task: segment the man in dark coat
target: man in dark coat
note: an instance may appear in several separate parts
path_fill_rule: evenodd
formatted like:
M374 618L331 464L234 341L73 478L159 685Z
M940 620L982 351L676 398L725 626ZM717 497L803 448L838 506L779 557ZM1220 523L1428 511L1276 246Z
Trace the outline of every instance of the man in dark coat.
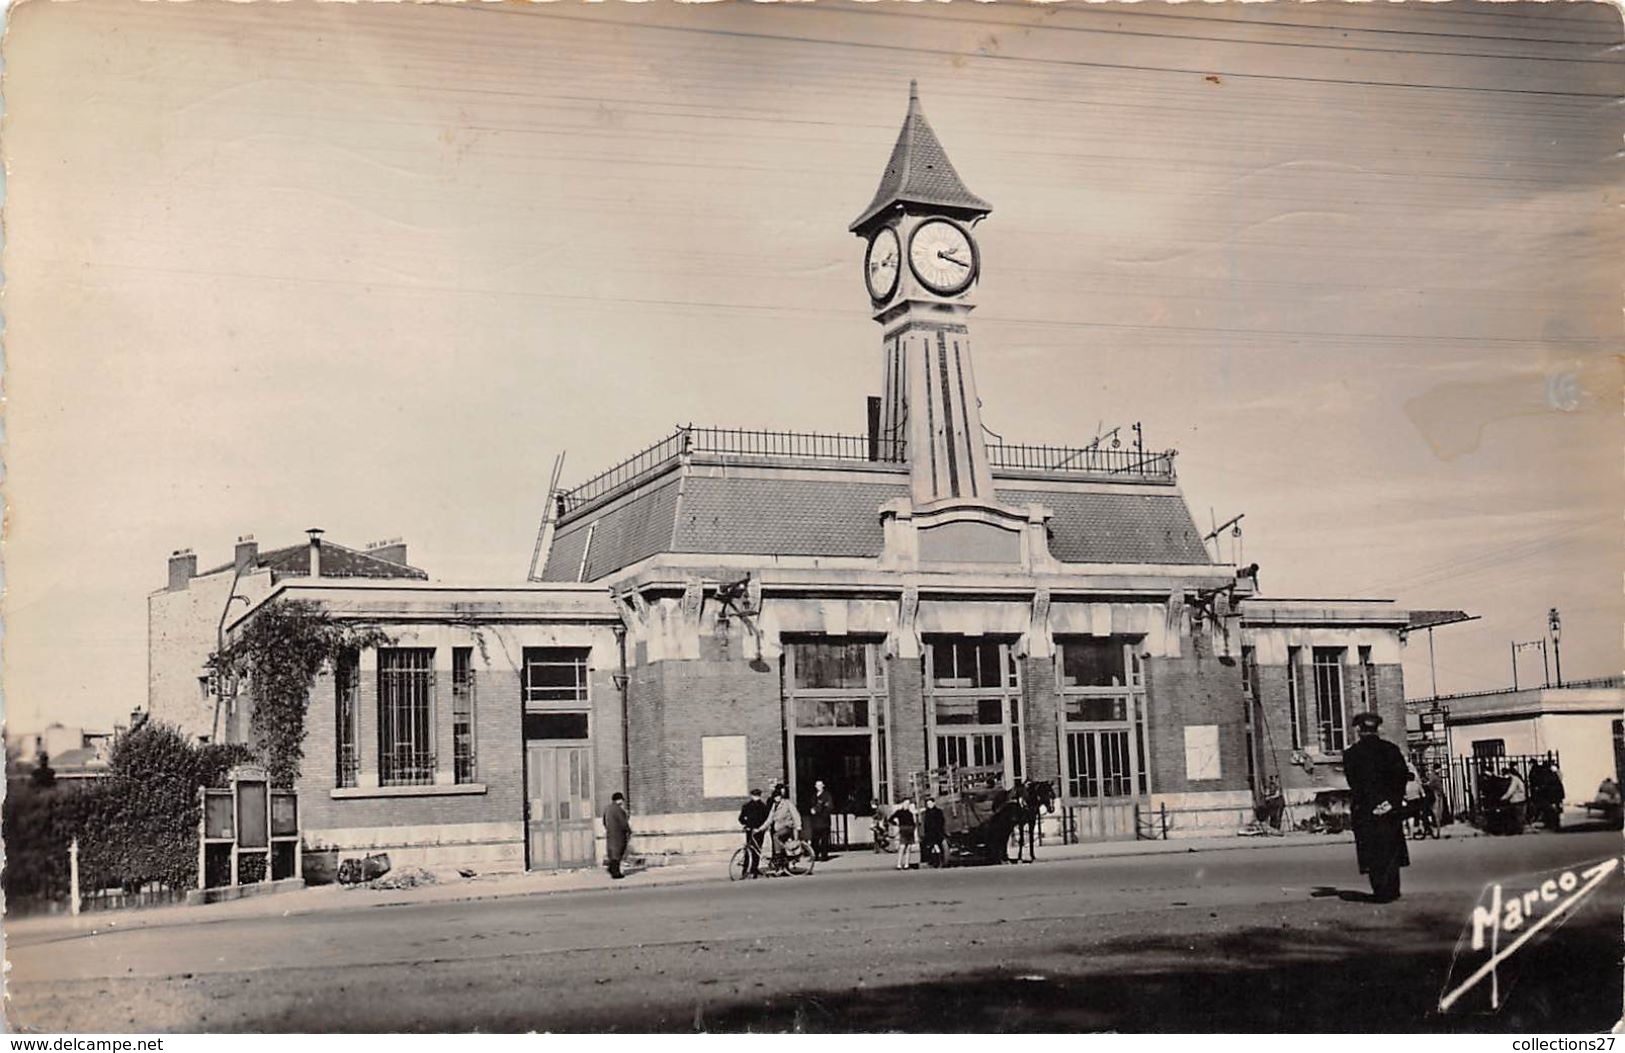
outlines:
M816 861L826 861L830 858L829 853L832 814L834 810L834 799L821 780L815 782L814 793L808 808L808 812L812 847Z
M602 816L606 838L607 869L612 879L622 879L621 865L632 833L623 793L615 792Z
M739 815L739 822L745 832L746 842L746 866L749 876L753 878L760 877L761 848L769 817L769 806L762 798L761 789L753 788Z
M946 865L946 817L933 798L927 798L926 807L921 816L921 842L922 862L940 868Z
M1360 738L1343 752L1343 764L1351 795L1351 821L1356 843L1359 871L1368 875L1375 901L1388 903L1400 896L1400 868L1410 864L1403 826L1403 806L1409 771L1403 754L1397 746L1380 738L1378 731L1382 718L1374 713L1360 713L1353 719Z

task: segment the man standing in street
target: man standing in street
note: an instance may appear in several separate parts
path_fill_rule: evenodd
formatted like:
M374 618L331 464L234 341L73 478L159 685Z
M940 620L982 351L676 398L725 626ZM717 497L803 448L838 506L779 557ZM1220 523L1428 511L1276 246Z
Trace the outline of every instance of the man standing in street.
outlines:
M831 828L831 819L834 808L833 798L821 780L815 782L814 791L808 811L812 847L816 861L827 861L829 857L829 847Z
M940 869L946 865L946 817L933 798L927 798L925 809L921 816L921 856L922 864L928 864Z
M749 799L743 804L739 817L739 822L745 832L746 844L746 869L751 878L760 878L760 863L762 842L769 818L769 806L762 798L762 792L758 787L750 791Z
M1343 752L1344 770L1351 794L1351 821L1356 843L1359 871L1368 875L1375 901L1389 902L1400 897L1400 868L1410 864L1403 826L1403 806L1409 770L1403 754L1397 746L1379 737L1380 715L1368 712L1355 715L1353 722L1360 738Z
M607 869L612 879L622 879L621 866L631 834L631 829L624 794L615 791L602 816L606 839Z

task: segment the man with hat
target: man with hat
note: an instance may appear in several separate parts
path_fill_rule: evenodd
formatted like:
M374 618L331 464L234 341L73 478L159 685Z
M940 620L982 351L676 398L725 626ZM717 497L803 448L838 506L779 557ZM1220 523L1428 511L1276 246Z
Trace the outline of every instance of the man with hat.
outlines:
M1380 737L1381 716L1366 711L1352 718L1359 740L1343 751L1343 767L1351 794L1351 821L1356 843L1359 871L1368 875L1376 902L1388 902L1400 897L1400 868L1410 864L1403 826L1403 806L1409 770L1400 748Z

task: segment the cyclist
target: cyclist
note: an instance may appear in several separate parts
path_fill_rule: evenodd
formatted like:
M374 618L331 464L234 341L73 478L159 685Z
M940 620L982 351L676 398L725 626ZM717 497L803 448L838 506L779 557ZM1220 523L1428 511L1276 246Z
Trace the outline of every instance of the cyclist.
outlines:
M786 842L800 839L801 819L783 783L779 783L774 788L772 801L769 806L768 830L772 839L774 870L783 870L786 865Z
M739 822L744 830L748 875L753 878L760 877L760 866L762 839L768 823L769 806L762 798L762 791L758 788L753 788L739 815Z

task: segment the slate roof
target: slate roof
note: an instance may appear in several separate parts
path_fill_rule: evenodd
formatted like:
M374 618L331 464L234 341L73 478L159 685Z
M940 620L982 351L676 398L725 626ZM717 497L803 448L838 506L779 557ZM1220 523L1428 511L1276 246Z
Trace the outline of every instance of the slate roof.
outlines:
M428 580L427 571L323 540L321 547L321 572L323 577L383 579L407 579ZM254 567L271 569L274 581L289 577L305 577L309 575L309 542L281 548L259 552ZM199 577L232 570L235 564L230 562L201 573Z
M916 84L911 81L908 111L875 195L869 205L849 229L856 232L894 203L925 205L981 214L991 213L992 206L965 187L928 122L920 105Z
M885 502L909 496L907 484L836 482L815 479L709 478L691 477L687 483L677 528L675 552L877 557L881 554L883 537L877 509Z
M588 554L585 571L580 580L590 581L661 551L674 551L671 544L679 492L679 475L669 475L654 488L612 505L603 513L585 518L562 529L556 534L541 578L545 581L575 581L581 569L583 550Z
M658 486L566 525L556 535L542 578L548 581L575 581L586 549L586 580L591 581L661 552L708 554L785 555L874 558L881 554L883 538L878 509L887 501L908 497L908 485L900 480L867 482L836 478L750 477L690 474L664 479ZM1175 492L1133 493L1000 488L997 499L1010 505L1040 504L1052 510L1050 551L1063 563L1100 563L1208 565L1210 558L1183 498Z
M1129 493L995 489L1000 500L1011 505L1040 504L1052 511L1050 550L1063 563L1147 563L1187 565L1206 565L1212 562L1183 497L1176 493Z

